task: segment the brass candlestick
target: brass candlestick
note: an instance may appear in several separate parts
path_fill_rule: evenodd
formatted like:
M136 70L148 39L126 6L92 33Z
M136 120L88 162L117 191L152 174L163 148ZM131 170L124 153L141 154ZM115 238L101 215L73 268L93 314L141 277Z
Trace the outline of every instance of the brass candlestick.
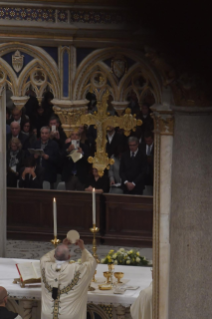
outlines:
M60 245L61 240L56 238L58 237L56 236L55 235L54 239L51 240L51 242L54 246L56 248L59 243Z
M92 249L93 253L93 257L95 258L97 263L100 263L100 261L96 252L97 251L96 238L96 234L99 230L99 229L94 223L93 228L90 228L90 230L93 234L93 243L92 241L93 246Z

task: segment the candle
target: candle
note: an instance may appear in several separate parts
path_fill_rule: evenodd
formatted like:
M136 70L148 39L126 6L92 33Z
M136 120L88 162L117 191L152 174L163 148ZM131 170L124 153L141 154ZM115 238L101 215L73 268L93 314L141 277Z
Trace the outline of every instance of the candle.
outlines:
M57 211L56 200L57 199L53 198L53 215L54 229L54 237L57 237Z
M95 188L93 188L92 191L92 213L93 221L93 225L96 225L96 197Z

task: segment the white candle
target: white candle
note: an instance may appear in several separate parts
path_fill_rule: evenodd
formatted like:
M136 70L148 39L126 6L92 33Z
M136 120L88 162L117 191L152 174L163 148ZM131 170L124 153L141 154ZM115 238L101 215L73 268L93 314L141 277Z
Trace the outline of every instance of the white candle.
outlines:
M53 215L54 229L54 237L57 237L57 209L56 200L57 199L53 198Z
M93 225L96 225L96 197L95 188L93 188L92 191L92 213L93 221Z

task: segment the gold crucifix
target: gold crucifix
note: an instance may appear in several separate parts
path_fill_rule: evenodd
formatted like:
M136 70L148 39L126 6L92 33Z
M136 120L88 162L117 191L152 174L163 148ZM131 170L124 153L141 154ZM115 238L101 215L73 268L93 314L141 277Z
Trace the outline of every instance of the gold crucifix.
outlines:
M108 105L107 100L108 102L109 92L108 90L103 96L102 101L97 103L97 112L94 112L94 114L83 114L77 124L78 125L95 125L97 132L96 147L96 151L93 157L88 157L88 162L93 165L93 167L97 169L100 176L104 176L104 171L106 168L109 169L110 165L114 164L114 160L109 158L106 152L106 148L107 140L106 136L107 132L107 128L110 126L116 128L114 127L119 127L124 130L124 135L129 136L131 131L137 127L142 125L142 120L137 120L135 115L132 115L130 109L126 109L125 114L119 117L117 116L110 116L107 111Z

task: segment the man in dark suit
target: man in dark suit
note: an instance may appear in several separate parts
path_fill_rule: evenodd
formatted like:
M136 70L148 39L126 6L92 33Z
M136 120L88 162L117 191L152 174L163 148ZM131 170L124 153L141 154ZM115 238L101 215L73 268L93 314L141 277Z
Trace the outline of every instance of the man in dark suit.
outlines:
M120 176L122 180L122 184L123 190L125 194L135 194L142 195L145 184L144 181L145 173L147 165L146 164L146 159L145 154L142 149L143 148L139 147L139 142L137 138L132 136L133 137L129 137L128 141L129 151L125 152L122 156L120 164Z
M12 110L12 115L10 121L10 123L14 121L19 123L20 125L27 120L29 120L27 119L29 118L24 115L22 110L20 110L15 107Z
M108 157L110 157L116 153L116 150L120 145L122 148L124 143L122 135L116 132L114 127L109 127L107 131L107 134L106 139L107 137L106 151L108 155Z
M44 153L40 156L36 154L34 156L35 159L37 159L37 164L45 169L44 176L44 181L48 181L51 185L52 190L54 187L54 183L56 182L58 161L60 160L58 144L54 141L50 139L50 128L45 126L41 128L40 133L41 136L40 140L36 141L34 145L33 146L34 149L42 149Z
M63 160L63 165L62 180L65 181L67 191L68 190L76 190L80 191L85 189L85 185L87 180L89 165L87 161L87 159L89 155L89 150L86 144L80 142L80 138L78 133L73 132L70 138L66 140L65 147L64 145ZM77 150L78 153L82 154L82 156L78 161L74 163L74 162L70 156L68 156L73 150Z
M14 138L18 138L20 141L22 145L22 149L26 151L29 146L29 140L28 136L22 133L20 128L20 124L19 123L14 121L14 122L11 123L10 126L11 133L8 133L6 137L6 141L7 149L8 151L8 145L11 139Z
M36 165L36 159L32 157L28 157L25 162L25 167L20 171L20 175L21 177L19 181L19 188L26 188L41 189L43 188L43 184L44 168L41 167Z

